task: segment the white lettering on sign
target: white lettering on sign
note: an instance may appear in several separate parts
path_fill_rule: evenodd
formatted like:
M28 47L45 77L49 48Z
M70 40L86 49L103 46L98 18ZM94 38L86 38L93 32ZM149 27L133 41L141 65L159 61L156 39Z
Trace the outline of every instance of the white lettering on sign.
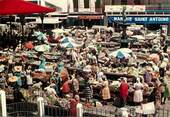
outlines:
M128 17L127 16L126 21L132 21L132 17Z
M158 22L162 21L160 22L166 22L164 21L168 22L169 21L168 17L150 17L149 20L151 22L155 22L160 21Z
M122 21L124 19L121 17L114 17L114 21Z
M139 22L143 23L141 22L146 23L154 23L152 22L156 23L159 22L157 23L170 22L170 18L169 20L170 17L126 17L126 22ZM116 21L123 21L123 17L113 17L113 20Z
M135 17L135 21L140 21L144 22L147 21L147 17Z

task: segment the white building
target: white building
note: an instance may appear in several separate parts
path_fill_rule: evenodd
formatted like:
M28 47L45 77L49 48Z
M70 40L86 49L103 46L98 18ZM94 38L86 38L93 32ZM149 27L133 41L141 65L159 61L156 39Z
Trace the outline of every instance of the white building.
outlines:
M89 8L85 8L85 0L78 0L78 11L81 12L95 12L95 4L96 0L88 0L89 6Z
M44 24L56 24L62 22L58 20L62 20L67 19L68 13L70 12L74 12L74 7L73 0L61 0L63 1L56 0L27 0L25 1L29 1L37 4L42 6L46 6L51 8L55 8L57 10L54 12L46 14L45 18L44 19ZM35 19L37 24L39 24L41 21L39 17L28 17L31 18Z
M37 5L45 6L56 9L56 11L51 13L46 14L45 18L44 19L44 24L56 24L62 22L64 23L65 25L69 18L74 18L72 19L78 18L78 20L82 20L82 19L78 17L82 15L82 14L86 14L86 16L93 15L89 17L91 19L96 19L96 0L59 0L61 1L57 0L26 0L39 4ZM36 18L36 23L40 23L40 18L38 17L33 17ZM88 20L88 16L84 19Z

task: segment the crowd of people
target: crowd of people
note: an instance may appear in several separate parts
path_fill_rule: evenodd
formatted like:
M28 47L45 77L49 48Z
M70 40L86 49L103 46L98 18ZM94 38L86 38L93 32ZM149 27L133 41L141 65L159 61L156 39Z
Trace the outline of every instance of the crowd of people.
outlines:
M98 99L101 105L109 105L110 100L115 106L122 107L131 104L137 106L149 102L155 102L156 107L160 108L162 103L163 105L169 96L169 88L167 79L169 78L168 69L169 71L169 56L167 52L167 47L165 36L160 35L150 41L152 42L156 41L160 43L148 43L152 45L145 48L137 48L137 50L133 48L133 42L128 48L116 49L116 45L110 48L102 44L102 42L106 42L109 46L111 40L115 33L111 30L102 32L97 29L90 29L94 32L88 35L87 30L81 31L75 28L69 31L69 32L58 35L50 35L46 36L47 41L42 41L42 43L50 46L49 52L36 51L32 48L23 47L22 50L18 49L10 52L1 52L0 81L0 88L6 91L8 99L8 95L12 94L14 102L27 101L35 101L37 97L42 96L44 99L47 105L59 105L65 108L71 108L71 114L75 114L76 109L76 105L80 102L89 107L93 106L94 99ZM62 40L64 38L72 38L77 41L75 43L81 42L80 46L74 47L74 45L66 47L61 46ZM56 43L56 47L52 46L51 40ZM143 55L141 58L138 54L139 53Z

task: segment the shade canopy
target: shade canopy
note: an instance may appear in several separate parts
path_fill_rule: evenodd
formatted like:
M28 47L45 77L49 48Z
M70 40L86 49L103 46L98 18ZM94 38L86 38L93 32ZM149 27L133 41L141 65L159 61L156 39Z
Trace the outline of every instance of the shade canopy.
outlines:
M109 55L112 57L118 58L119 59L126 58L130 58L131 56L131 55L125 52L121 51L113 51L115 52L111 52Z
M22 14L20 15L25 14L41 13L55 12L54 11L56 10L54 9L50 9L52 8L45 7L29 2L22 0L0 0L0 15L9 15Z

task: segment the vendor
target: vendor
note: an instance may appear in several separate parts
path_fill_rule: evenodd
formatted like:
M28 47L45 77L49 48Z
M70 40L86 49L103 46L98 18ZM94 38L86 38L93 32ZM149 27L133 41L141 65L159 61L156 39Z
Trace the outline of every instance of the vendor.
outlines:
M21 80L22 72L22 66L20 65L16 65L14 68L14 76L18 77L17 78L17 82L18 86L20 86L21 88L22 84L22 78Z
M31 66L28 66L27 70L26 71L26 78L27 86L32 86L33 84L33 80L31 74Z
M135 104L136 105L140 105L143 100L143 85L140 81L140 78L135 79L137 80L135 84L134 85L134 89L135 89L134 93L133 100Z
M79 92L79 82L76 76L75 75L74 73L72 76L71 83L72 91L74 96L78 94Z
M39 65L39 70L45 71L45 69L46 59L43 57L41 57L40 60L41 61Z
M151 71L152 73L152 69L151 66L146 66L146 70L144 74L144 82L148 84L151 83L152 75Z
M106 104L108 99L109 100L111 98L110 94L109 83L106 77L106 76L103 75L102 80L103 80L101 92L102 94L102 98L105 102L106 100Z
M5 86L7 86L5 75L6 74L1 73L0 76L0 89L5 89Z
M122 78L121 81L121 83L119 89L120 94L120 98L122 102L122 106L125 106L127 101L128 93L128 86L129 88L127 81L127 79L126 78Z
M68 80L64 81L63 82L63 83L61 87L61 89L63 97L64 97L68 94L70 93L70 89L69 82Z
M54 76L55 86L55 90L58 96L61 96L61 92L60 87L61 87L62 79L59 77L58 72L54 72Z
M77 104L80 102L79 95L75 95L75 97L69 100L70 102L70 111L71 117L76 117L77 113L76 110L77 112Z
M92 87L89 79L88 76L86 76L85 81L84 92L83 90L84 94L84 98L85 97L87 102L89 102L89 101L93 96L93 88Z

